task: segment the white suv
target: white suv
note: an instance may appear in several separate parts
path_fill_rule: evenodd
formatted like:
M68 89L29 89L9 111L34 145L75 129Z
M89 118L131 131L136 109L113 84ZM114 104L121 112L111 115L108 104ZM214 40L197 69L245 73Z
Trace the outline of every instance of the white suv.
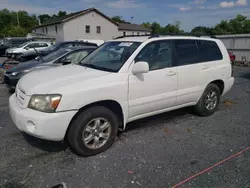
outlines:
M228 53L221 40L193 37L172 37L128 37L107 42L90 54L77 65L73 64L49 69L31 72L23 77L18 83L15 94L10 97L9 102L10 113L14 122L20 130L36 137L54 141L60 141L67 139L70 145L75 152L83 156L89 156L97 154L109 148L115 140L118 129L124 130L128 122L161 113L193 105L198 114L204 116L212 115L216 110L220 101L220 97L230 90L233 85L232 69Z

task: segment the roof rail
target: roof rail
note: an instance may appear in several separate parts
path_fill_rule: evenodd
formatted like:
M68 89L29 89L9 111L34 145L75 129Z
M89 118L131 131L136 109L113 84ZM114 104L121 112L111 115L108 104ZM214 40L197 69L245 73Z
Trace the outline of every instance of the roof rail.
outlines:
M143 37L147 36L148 36L148 37L152 35L153 34L145 34L147 35L143 34L145 35L131 35L119 36L113 39L118 39L128 37L142 37L145 36Z
M141 37L145 36L143 37L147 36L150 38L148 39L153 38L157 38L163 36L188 36L201 37L201 35L193 35L189 33L165 33L163 34L159 33L155 33L157 34L153 34L139 35L128 35L116 37L115 39L118 39L128 37Z

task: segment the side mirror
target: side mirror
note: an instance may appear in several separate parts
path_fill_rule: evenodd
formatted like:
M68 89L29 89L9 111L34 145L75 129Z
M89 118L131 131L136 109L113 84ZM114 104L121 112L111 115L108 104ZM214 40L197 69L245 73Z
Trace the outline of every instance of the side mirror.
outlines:
M133 66L132 71L132 73L136 75L137 74L141 74L150 72L149 71L149 66L147 62L143 61L138 61L140 62L136 62Z
M71 60L67 59L61 63L63 64L61 65L66 65L71 64Z
M28 47L23 48L26 50L27 50L31 49Z

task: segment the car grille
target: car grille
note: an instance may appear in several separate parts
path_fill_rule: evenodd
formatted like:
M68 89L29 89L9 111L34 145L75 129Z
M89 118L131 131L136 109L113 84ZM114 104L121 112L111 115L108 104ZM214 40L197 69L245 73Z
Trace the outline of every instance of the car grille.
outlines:
M17 85L15 93L16 95L17 100L20 106L20 107L25 108L27 105L27 97L25 91L18 86Z

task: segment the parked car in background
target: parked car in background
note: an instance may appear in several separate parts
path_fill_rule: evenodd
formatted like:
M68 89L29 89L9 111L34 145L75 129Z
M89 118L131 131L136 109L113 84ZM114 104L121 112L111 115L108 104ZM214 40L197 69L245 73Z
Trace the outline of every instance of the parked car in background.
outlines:
M28 41L30 41L30 39L22 38L6 38L2 39L2 40L0 44L0 56L5 56L6 50L13 47L16 47Z
M97 47L73 47L69 48L63 48L59 49L56 51L52 52L46 56L33 60L26 62L21 63L18 65L7 70L4 76L4 82L8 88L13 89L15 88L18 81L22 76L32 71L40 69L47 69L47 68L59 66L69 64L71 63L76 64L80 61L87 55L93 51Z
M4 82L4 75L7 70L19 64L19 62L17 61L9 61L11 62L7 62L3 64L0 64L0 84L3 84Z
M108 42L98 48L76 65L66 65L46 70L34 71L22 77L17 86L15 94L9 98L9 109L12 119L20 130L36 137L48 140L60 141L66 139L73 150L80 155L85 156L95 155L108 149L115 140L118 129L124 130L128 122L165 112L189 106L194 106L195 112L202 116L212 115L216 110L220 102L220 97L229 91L233 85L232 68L227 51L221 40L196 37L137 37L123 38ZM112 53L115 49L119 49L118 53ZM120 47L123 47L122 53Z
M103 40L87 39L78 39L78 41L80 41L92 43L97 44L99 46L100 46L104 43L106 42Z
M30 60L35 58L39 55L40 56L46 56L48 54L61 48L67 48L71 47L84 46L97 47L97 44L88 42L78 41L68 41L64 42L59 42L45 49L38 52L40 54L24 54L20 55L18 59L21 61L25 61Z
M228 51L229 56L231 61L234 66L236 58L236 57L232 52Z
M50 46L51 46L51 44L50 42L40 41L31 41L22 44L16 48L11 48L6 50L6 56L10 58L11 57L16 57L22 55L26 56L31 55L35 55L39 52L43 50L44 50Z

